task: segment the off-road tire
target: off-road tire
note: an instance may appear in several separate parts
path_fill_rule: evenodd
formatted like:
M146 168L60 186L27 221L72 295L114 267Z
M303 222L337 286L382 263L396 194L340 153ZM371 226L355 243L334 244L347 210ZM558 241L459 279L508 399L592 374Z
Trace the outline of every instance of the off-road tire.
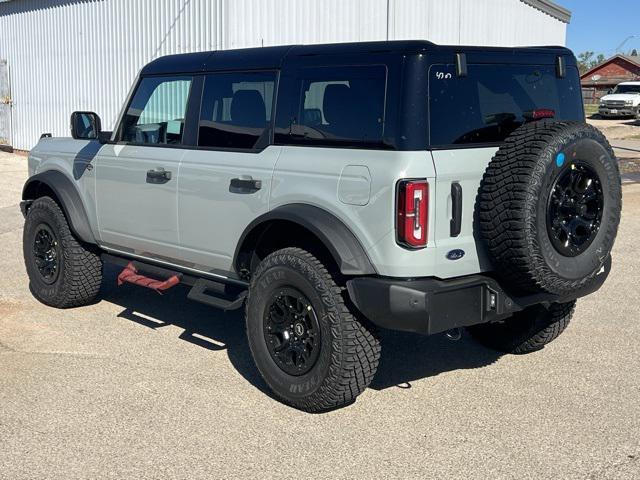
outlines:
M322 412L349 404L368 387L376 372L381 350L380 343L373 327L364 319L358 319L345 303L345 290L339 286L323 264L311 254L299 248L286 248L272 253L262 260L252 277L246 304L246 328L249 346L255 363L262 376L275 395L285 403L299 409L309 412ZM280 289L289 287L297 289L307 297L316 312L320 327L321 345L317 361L309 372L299 376L290 375L280 368L269 353L263 327L270 297Z
M75 238L59 205L52 198L44 196L36 199L30 207L27 214L23 234L23 255L30 283L30 289L35 298L47 305L58 308L68 308L82 306L92 303L99 292L102 279L102 262L98 253L90 246L82 244ZM48 284L43 280L35 262L35 256L33 248L36 233L43 224L51 230L56 238L60 252L57 278L53 284Z
M601 132L587 124L574 122L538 121L519 127L506 140L488 166L480 187L477 204L480 237L484 242L497 275L516 292L529 293L546 292L561 295L586 287L594 281L610 254L620 221L621 201L621 184L617 162L609 143ZM598 176L604 204L597 232L584 251L575 256L567 256L560 253L552 243L547 224L548 205L556 180L568 169L576 168L576 164L586 165Z
M515 314L503 322L476 325L468 328L469 333L480 343L488 347L505 353L522 354L530 353L541 349L560 335L567 327L573 314L576 301L566 303L554 304L547 308L541 305L535 305Z

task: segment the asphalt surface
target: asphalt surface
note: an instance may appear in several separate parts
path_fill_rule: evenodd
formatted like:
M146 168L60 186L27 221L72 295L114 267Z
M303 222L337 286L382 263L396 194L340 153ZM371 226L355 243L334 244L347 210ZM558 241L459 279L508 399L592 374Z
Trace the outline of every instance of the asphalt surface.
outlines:
M580 301L572 324L562 336L540 352L524 356L501 356L472 342L466 335L455 344L441 336L428 337L384 332L382 362L372 386L352 406L326 414L308 415L273 401L252 364L244 335L243 318L238 314L226 314L186 300L184 290L175 289L163 297L137 287L115 287L115 269L107 269L101 301L89 307L61 311L42 306L30 296L21 253L22 218L18 210L20 190L26 175L26 159L0 153L0 430L0 479L263 478L296 478L635 479L640 478L640 254L640 185L624 185L624 215L614 254L614 270L601 291Z

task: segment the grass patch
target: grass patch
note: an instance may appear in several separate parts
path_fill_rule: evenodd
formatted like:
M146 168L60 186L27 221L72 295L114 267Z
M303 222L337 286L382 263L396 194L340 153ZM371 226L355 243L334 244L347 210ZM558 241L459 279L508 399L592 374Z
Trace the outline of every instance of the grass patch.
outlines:
M598 109L599 105L597 104L585 104L584 107L585 111L585 115L588 117L598 113Z

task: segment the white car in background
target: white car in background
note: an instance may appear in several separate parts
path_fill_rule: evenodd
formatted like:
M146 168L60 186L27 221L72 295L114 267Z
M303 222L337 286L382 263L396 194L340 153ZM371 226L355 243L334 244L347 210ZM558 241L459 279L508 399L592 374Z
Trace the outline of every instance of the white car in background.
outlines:
M599 107L599 114L604 117L610 117L633 116L640 118L640 81L635 82L625 82L618 84L612 92L601 99Z

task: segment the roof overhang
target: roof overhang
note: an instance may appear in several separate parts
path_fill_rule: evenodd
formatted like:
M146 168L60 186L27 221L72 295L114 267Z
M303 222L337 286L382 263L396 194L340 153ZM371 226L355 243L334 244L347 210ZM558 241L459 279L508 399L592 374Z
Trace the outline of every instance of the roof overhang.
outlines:
M565 23L570 23L571 17L571 11L565 8L550 0L521 0L522 2L531 6Z

